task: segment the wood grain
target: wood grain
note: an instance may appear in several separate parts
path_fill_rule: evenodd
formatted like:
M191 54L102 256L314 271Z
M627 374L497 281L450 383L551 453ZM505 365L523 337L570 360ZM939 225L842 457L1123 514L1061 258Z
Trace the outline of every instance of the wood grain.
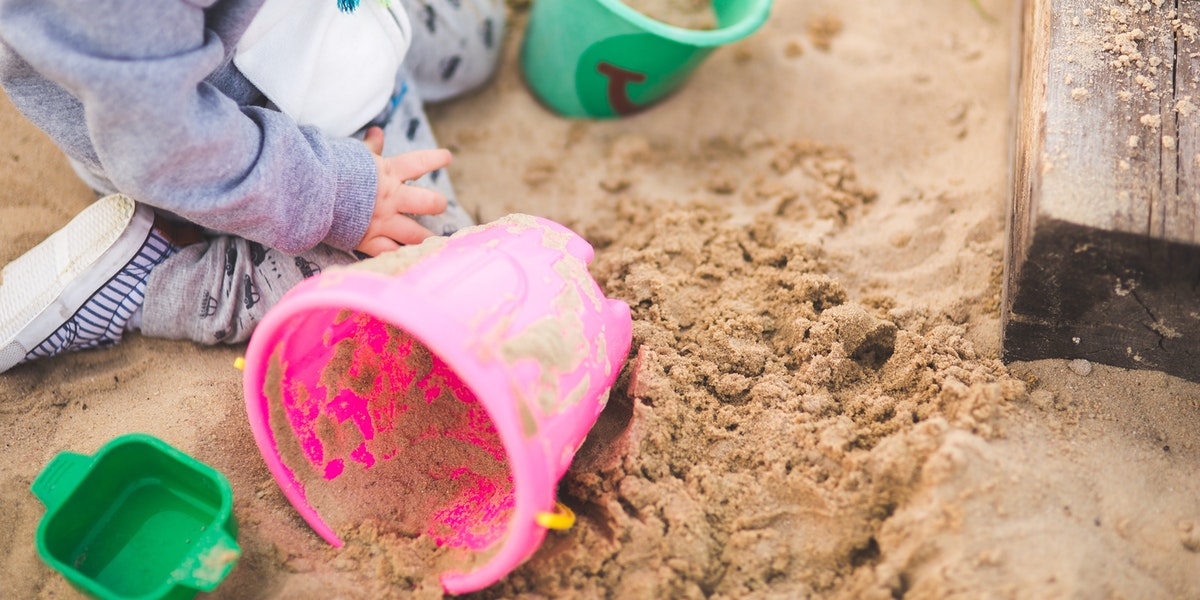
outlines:
M1002 322L1005 359L1082 358L1124 367L1158 369L1189 379L1200 379L1200 123L1200 81L1200 44L1196 30L1196 8L1188 0L1098 3L1084 0L1026 0L1023 5L1018 75L1015 79L1012 178Z

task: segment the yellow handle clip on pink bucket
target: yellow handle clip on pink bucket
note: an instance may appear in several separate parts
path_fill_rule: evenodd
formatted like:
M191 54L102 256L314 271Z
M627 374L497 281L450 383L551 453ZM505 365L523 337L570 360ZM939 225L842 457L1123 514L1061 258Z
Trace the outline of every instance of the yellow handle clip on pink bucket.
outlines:
M461 549L464 562L440 576L445 591L458 594L481 589L501 579L537 550L548 528L569 526L570 515L556 508L556 486L603 407L630 346L632 325L627 304L607 299L587 271L592 246L565 227L543 219L515 214L490 224L463 230L448 238L436 238L349 269L327 271L294 288L268 313L251 338L245 359L244 389L250 425L265 461L291 503L320 536L337 547L343 543L336 532L362 518L376 519L401 531L432 536L438 545Z

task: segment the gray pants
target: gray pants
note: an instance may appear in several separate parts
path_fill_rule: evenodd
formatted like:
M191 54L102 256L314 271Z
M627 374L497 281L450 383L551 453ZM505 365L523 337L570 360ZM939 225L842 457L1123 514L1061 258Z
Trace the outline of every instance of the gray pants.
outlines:
M152 338L187 339L206 344L244 342L265 314L291 287L331 266L348 264L358 259L352 254L322 245L299 255L288 255L236 236L212 235L184 247L153 270L148 278L141 331ZM503 0L402 0L412 20L413 40L397 82L395 104L372 123L385 129L384 156L438 147L422 104L452 98L485 83L497 66L504 26L505 6ZM436 234L447 235L474 222L458 203L447 174L439 170L417 179L413 184L434 189L445 195L450 202L445 214L416 216L416 220Z

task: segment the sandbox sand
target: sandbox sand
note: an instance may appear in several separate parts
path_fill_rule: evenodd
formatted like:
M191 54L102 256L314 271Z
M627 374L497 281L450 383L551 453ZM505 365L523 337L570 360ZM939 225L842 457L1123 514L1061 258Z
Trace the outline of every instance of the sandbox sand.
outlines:
M678 27L690 29L712 29L717 25L710 0L622 0L628 5L643 14L659 21Z
M759 34L715 53L683 90L649 111L615 122L568 121L546 112L523 86L516 60L527 2L514 2L514 26L502 72L489 89L430 111L441 140L457 154L451 172L463 203L485 222L516 212L550 217L582 233L598 250L591 270L607 294L633 306L634 348L603 416L560 486L560 498L580 516L573 530L550 533L534 558L478 598L591 598L1200 597L1200 386L1158 373L1059 360L1003 365L998 359L1014 1L780 0ZM264 467L247 425L235 359L242 350L132 337L118 347L34 363L0 376L0 556L0 598L73 598L77 593L36 557L33 534L44 509L28 489L41 467L60 450L90 453L114 436L137 430L156 435L225 473L232 482L244 556L212 598L249 599L439 597L435 578L421 568L432 548L365 525L344 549L329 548L297 517ZM10 260L60 226L92 199L47 140L5 105L1 106L0 262Z

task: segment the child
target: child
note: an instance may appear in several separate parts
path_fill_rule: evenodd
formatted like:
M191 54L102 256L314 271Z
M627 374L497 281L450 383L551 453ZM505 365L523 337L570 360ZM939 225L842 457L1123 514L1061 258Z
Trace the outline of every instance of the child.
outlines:
M105 0L0 0L0 82L13 104L65 152L76 171L102 198L41 244L5 267L0 285L0 372L32 359L117 343L125 330L139 329L146 335L209 343L245 341L268 308L296 283L329 267L413 243L471 224L443 171L451 155L437 148L421 103L453 98L488 81L497 64L504 23L504 0Z

